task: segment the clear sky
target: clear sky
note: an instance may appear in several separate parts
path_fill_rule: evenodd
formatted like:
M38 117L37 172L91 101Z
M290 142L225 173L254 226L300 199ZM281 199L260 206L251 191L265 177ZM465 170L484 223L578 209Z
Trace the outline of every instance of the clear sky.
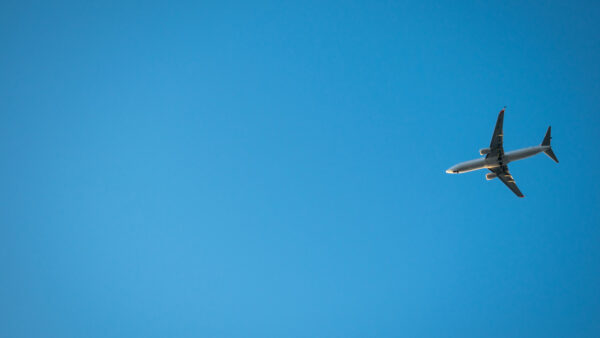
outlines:
M0 337L600 337L600 148L600 7L596 1L447 1L363 1L234 2L20 1L0 2ZM548 125L553 126L553 146L559 165L542 154L509 166L525 198L519 199L498 180L486 181L482 171L450 176L444 170L458 162L479 157L478 150L489 145L497 114L505 104L505 150L540 144Z

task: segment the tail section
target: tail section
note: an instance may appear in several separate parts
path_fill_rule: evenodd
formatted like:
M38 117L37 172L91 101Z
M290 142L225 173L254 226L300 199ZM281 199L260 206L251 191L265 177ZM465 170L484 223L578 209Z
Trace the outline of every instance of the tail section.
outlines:
M545 150L544 149L544 153L557 163L559 163L559 162L556 156L550 147L551 145L551 128L550 125L543 140L541 145L544 146L548 146L549 148Z

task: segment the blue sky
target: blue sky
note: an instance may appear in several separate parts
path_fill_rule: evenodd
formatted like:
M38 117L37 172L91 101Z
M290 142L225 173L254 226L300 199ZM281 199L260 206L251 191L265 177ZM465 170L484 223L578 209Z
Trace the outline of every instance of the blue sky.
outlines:
M49 2L3 1L0 5L0 261L0 337L600 337L600 201L598 133L600 102L600 6L594 2L351 2L347 1L255 2ZM540 144L548 124L553 126L553 148L561 163L555 164L543 154L509 166L525 198L519 199L497 180L486 181L483 172L447 176L445 169L458 162L478 157L478 149L488 146L498 111L506 104L505 149Z

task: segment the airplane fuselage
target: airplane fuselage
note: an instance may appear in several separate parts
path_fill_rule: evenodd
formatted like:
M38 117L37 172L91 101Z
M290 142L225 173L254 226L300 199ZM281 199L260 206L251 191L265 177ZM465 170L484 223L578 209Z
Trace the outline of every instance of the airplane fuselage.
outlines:
M530 157L542 152L550 148L550 146L539 145L520 149L504 153L501 164L497 157L481 158L476 159L460 163L453 166L446 170L446 173L455 174L463 173L482 169L499 167L499 166L508 164L508 163Z

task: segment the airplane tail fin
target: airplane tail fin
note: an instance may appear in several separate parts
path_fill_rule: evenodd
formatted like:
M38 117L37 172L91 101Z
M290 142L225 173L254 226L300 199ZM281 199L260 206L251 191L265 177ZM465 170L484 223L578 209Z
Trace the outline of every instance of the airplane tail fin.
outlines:
M550 125L543 140L541 145L544 146L551 146L550 141L551 143L551 127ZM557 163L559 163L559 162L556 156L552 150L552 148L547 148L549 149L544 150L544 153Z

